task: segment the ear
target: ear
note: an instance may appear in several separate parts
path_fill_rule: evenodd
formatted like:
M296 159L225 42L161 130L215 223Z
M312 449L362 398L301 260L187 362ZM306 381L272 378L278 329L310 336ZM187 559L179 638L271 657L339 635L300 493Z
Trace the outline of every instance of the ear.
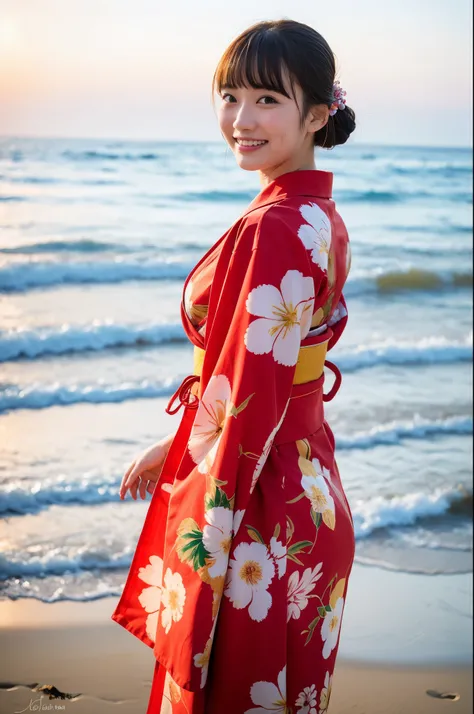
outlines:
M326 125L329 118L329 108L323 104L313 105L310 109L308 114L307 123L307 131L312 133L318 131Z

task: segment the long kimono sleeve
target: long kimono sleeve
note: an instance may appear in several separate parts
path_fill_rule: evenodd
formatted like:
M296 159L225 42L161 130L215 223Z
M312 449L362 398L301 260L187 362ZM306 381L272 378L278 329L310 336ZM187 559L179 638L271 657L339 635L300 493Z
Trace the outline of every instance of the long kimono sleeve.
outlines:
M228 263L221 265L212 288L206 331L205 355L202 370L202 393L188 444L188 451L194 466L181 483L175 484L170 502L167 536L169 557L164 564L164 594L178 581L182 607L175 625L173 611L160 619L161 626L168 629L168 639L157 638L156 656L169 670L175 681L186 689L196 690L205 685L208 660L221 599L225 595L226 579L233 539L238 530L288 406L301 342L308 333L315 306L315 295L324 295L325 272L313 263L292 222L292 211L272 206L250 224L245 223L237 235Z
M206 350L213 365L212 375L207 377L199 414L189 444L190 453L200 469L215 479L227 481L225 489L229 497L234 496L234 510L244 510L257 481L273 438L284 417L291 391L300 345L309 330L317 293L326 280L322 270L318 281L306 249L296 234L275 208L266 211L256 226L249 227L238 238L220 295L213 313L209 314ZM242 448L258 456L257 460L242 456Z

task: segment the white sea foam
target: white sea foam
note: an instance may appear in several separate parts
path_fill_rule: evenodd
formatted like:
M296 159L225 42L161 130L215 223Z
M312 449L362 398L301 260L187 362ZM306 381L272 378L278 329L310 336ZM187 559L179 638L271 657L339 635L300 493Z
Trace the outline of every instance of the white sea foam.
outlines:
M338 436L336 446L340 449L370 449L376 446L398 444L407 439L420 439L447 434L470 435L473 431L473 421L471 417L454 417L443 419L428 420L416 416L411 420L403 422L391 422L387 424L381 424L365 432L358 432L351 436Z
M0 268L0 292L24 292L30 289L56 286L66 284L101 284L118 283L134 280L154 280L173 279L184 280L192 268L195 262L191 261L182 262L174 258L160 260L148 258L140 261L124 260L117 257L114 261L76 262L44 262L18 263L8 264Z
M376 343L361 345L354 349L342 352L333 358L341 370L348 372L355 371L368 367L372 367L380 364L385 365L422 365L471 361L473 354L473 336L472 332L463 339L454 341L444 337L428 337L415 341L398 341L389 339Z
M0 362L14 360L21 358L37 358L49 355L58 355L91 351L100 351L108 348L137 346L142 345L157 345L174 341L181 341L187 339L181 323L162 323L143 325L123 325L110 321L102 321L96 320L92 324L80 326L64 324L58 328L19 329L0 332Z
M415 492L389 497L378 496L366 499L357 499L351 506L354 523L356 538L367 538L376 531L385 528L407 527L426 519L445 515L452 509L454 505L464 501L472 503L472 493L460 487L437 488L433 493Z
M75 284L110 284L134 280L143 281L171 279L183 281L194 266L196 261L184 261L178 257L158 258L151 253L139 259L121 256L93 261L20 261L6 262L0 269L0 292L23 292L33 289ZM396 271L379 268L352 274L349 278L343 291L346 296L356 296L376 292L382 294L403 291L415 291L447 289L455 287L472 287L472 273L465 273L452 270L441 271L423 270L408 265L404 270Z

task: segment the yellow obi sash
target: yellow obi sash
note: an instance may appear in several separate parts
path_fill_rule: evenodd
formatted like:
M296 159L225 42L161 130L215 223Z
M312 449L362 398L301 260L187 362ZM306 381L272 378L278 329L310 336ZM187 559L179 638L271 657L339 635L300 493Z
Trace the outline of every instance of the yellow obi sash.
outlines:
M328 347L329 337L324 342L308 345L300 347L293 382L293 384L303 384L317 379L323 374L325 361ZM201 376L205 350L197 346L194 346L194 374Z

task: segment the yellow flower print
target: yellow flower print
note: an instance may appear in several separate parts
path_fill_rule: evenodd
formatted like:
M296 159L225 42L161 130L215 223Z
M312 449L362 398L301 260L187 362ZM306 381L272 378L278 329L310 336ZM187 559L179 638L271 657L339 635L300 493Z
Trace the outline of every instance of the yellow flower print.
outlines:
M327 712L329 705L332 689L332 677L327 670L325 677L324 686L320 693L319 714L324 714Z

